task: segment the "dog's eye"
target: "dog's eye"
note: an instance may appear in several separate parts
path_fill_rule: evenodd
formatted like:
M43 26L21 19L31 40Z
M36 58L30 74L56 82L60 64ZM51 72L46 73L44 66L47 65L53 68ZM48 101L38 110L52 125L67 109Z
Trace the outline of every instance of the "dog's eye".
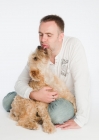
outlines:
M32 58L36 61L39 59L36 57Z

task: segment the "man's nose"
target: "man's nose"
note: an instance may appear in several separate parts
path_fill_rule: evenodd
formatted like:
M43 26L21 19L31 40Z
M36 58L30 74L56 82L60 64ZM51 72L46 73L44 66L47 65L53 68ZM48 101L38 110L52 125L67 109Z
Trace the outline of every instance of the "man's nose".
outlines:
M48 39L47 38L44 34L41 39L42 42L44 42Z

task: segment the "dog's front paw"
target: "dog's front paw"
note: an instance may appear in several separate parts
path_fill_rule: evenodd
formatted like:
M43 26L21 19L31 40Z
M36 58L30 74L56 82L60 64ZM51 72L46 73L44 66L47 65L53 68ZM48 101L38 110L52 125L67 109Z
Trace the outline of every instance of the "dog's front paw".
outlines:
M43 131L47 133L54 133L56 131L55 127L52 123L48 124L49 123L43 123Z
M39 126L36 122L28 125L27 124L27 128L33 130L37 130Z
M39 126L37 122L27 121L25 122L19 121L18 124L19 125L25 128L32 130L37 130Z

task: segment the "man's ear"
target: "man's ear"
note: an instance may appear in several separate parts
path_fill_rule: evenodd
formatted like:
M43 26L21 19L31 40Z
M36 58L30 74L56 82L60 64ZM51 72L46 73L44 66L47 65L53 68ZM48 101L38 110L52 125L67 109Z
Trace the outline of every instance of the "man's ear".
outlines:
M32 80L36 81L40 81L39 76L39 70L31 70L30 72L30 76L32 79Z
M59 38L60 43L63 39L64 37L64 32L60 33Z

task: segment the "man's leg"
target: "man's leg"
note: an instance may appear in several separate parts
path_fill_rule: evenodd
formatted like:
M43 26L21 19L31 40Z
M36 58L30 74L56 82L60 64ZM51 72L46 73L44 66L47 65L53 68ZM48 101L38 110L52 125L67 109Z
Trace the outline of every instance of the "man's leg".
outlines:
M62 99L58 99L53 102L50 103L48 107L48 111L50 115L51 119L54 124L62 124L70 119L74 117L74 109L72 103L70 103L70 102L66 100L61 98Z
M12 101L13 101L15 96L17 95L17 93L13 91L13 92L8 93L3 99L2 103L4 108L7 112L10 112Z

